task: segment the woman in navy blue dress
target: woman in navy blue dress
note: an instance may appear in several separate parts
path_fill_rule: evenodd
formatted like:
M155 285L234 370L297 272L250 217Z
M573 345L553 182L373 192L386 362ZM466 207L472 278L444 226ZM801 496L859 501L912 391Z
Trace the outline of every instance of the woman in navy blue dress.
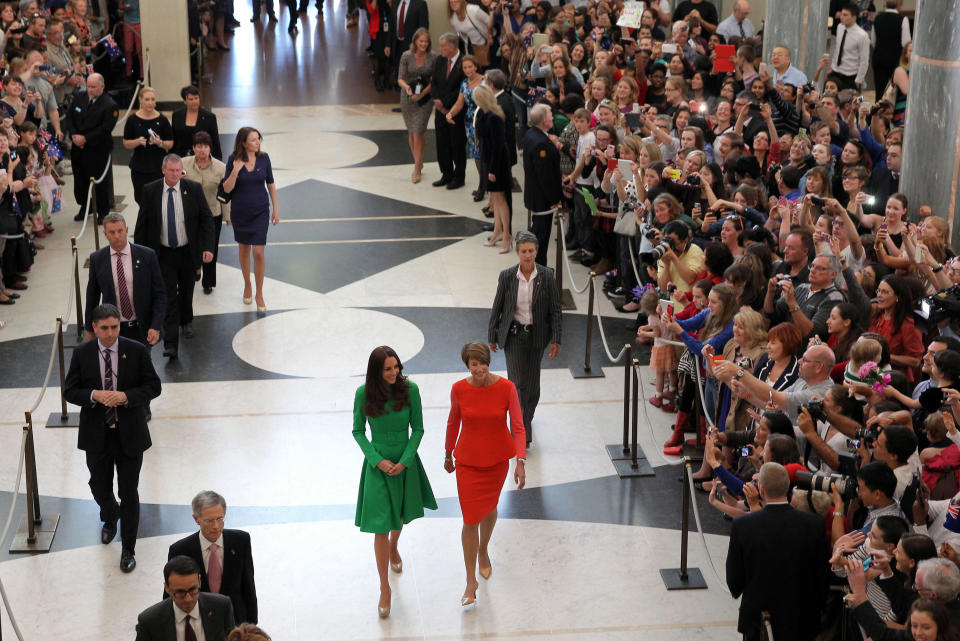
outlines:
M279 221L279 212L276 188L268 155L260 151L261 133L253 127L243 127L238 132L233 153L227 159L228 172L224 178L223 190L231 195L231 219L227 224L233 226L235 240L239 246L239 260L245 283L243 298L244 304L252 304L253 292L250 280L250 255L253 255L257 310L262 313L266 311L263 295L263 285L265 270L265 246L268 227L271 222L275 226Z

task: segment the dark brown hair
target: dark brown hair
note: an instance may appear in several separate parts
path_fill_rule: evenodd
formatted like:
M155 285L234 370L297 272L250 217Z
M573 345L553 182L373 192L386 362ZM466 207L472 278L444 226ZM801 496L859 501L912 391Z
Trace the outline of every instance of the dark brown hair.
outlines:
M388 399L393 398L392 409L398 411L409 404L409 390L406 377L402 375L403 365L395 351L390 346L380 346L373 349L369 357L365 383L365 399L364 414L369 417L376 417L381 415L385 412ZM391 387L387 385L383 378L383 370L385 362L391 357L396 359L400 372L395 383Z
M240 129L237 134L233 154L234 159L240 159L245 163L247 160L247 153L245 147L245 142L251 132L255 132L262 139L262 135L257 128L245 126ZM258 151L256 156L262 155L263 151Z

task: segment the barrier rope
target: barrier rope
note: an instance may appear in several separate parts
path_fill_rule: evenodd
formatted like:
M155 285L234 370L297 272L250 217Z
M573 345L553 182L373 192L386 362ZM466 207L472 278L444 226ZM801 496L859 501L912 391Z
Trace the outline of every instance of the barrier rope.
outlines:
M721 588L725 592L730 596L730 592L724 579L723 580L717 570L709 550L703 530L699 513L698 505L695 499L696 496L692 470L686 466L686 476L689 487L695 520L697 527L709 565Z
M112 165L112 153L108 157L106 165L104 170L98 179L94 180L94 183L89 185L86 201L83 210L88 214L84 217L80 232L74 237L78 242L85 232L90 214L89 208L93 192L93 184L100 184L104 180Z
M642 282L635 262L635 252L633 246L633 237L627 237L628 252L629 254L631 267L635 277L635 281L639 286Z
M0 535L0 542L5 541L12 523L21 481L25 456L25 447L27 435L25 430L22 435L21 441L19 458L15 483L12 492L11 503L6 523L4 527L2 535ZM23 635L17 623L11 606L8 597L2 578L0 578L0 595L14 631L16 636L19 641L24 641Z
M613 356L607 343L607 341L602 320L602 315L599 309L599 304L596 307L596 317L601 337L602 344L607 356L612 363L618 363L626 352L626 345L623 346L616 357ZM594 295L596 298L596 290L594 287Z
M639 384L638 388L640 392L644 415L647 421L648 429L650 433L651 441L658 456L664 463L666 465L670 466L681 465L683 462L682 458L672 461L666 458L656 446L657 440L653 430L652 421L649 416L646 397L643 390L644 384L643 378L638 375Z
M559 216L560 234L563 246L563 257L567 268L566 272L570 281L571 287L576 293L583 293L589 285L589 277L585 284L581 287L577 287L577 286L573 279L571 264L569 261L565 239L566 230L564 229L563 216Z
M57 335L58 329L56 321L54 324L54 334L48 364L42 386L35 401L29 410L29 413L33 414L39 406L48 387L54 363L57 353L58 337ZM68 281L68 291L66 312L61 316L61 320L65 325L69 319L73 303L75 270L71 268L71 277ZM72 264L76 265L78 261L74 260ZM78 323L82 322L82 319L78 319ZM0 541L4 540L0 537Z
M129 116L138 97L140 89L146 85L149 76L150 62L151 62L149 49L148 49L143 52L144 68L142 71L142 79L138 80L129 105L123 116L118 120L118 124L121 124L125 122Z

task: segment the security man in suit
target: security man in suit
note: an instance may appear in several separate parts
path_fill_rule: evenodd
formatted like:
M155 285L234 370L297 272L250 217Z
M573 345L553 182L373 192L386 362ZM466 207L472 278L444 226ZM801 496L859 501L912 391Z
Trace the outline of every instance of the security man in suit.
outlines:
M562 197L560 158L556 143L547 134L553 124L553 120L549 105L537 105L531 110L529 127L522 141L525 179L524 192L524 205L532 214L531 230L538 240L539 246L535 263L542 265L546 263L547 254L554 214L559 207Z
M139 520L139 503L138 486L144 451L152 445L144 411L147 404L161 393L161 383L154 369L148 350L139 342L120 337L120 311L113 305L105 304L95 308L91 316L92 327L97 339L84 342L75 348L65 380L65 400L81 407L78 448L85 451L90 477L89 483L93 496L100 508L100 518L104 523L101 533L101 543L110 544L117 532L117 519L121 521L122 550L120 567L125 572L131 572L137 565L134 556ZM113 492L114 467L117 473L119 506Z
M504 112L504 120L506 141L509 153L511 168L516 165L518 161L516 137L516 123L517 119L515 101L513 97L506 89L506 77L503 71L492 67L484 73L485 83L493 91L498 104ZM504 193L509 212L508 220L512 223L512 197L513 189L506 189ZM507 232L512 233L512 226L508 226ZM514 180L511 169L511 184Z
M793 508L787 498L790 482L788 471L779 463L767 462L760 469L758 490L749 483L743 488L751 508L750 513L733 521L729 542L726 569L727 583L733 598L741 597L738 627L745 641L766 639L761 621L761 612L770 613L774 639L797 641L813 640L820 630L820 610L829 586L829 548L822 520L818 515ZM761 510L758 498L764 502Z
M136 641L199 641L224 641L235 626L231 601L226 596L201 592L200 569L194 560L185 556L177 556L167 562L163 569L165 594L171 596L139 613L136 628Z
M411 41L414 35L419 28L429 29L429 17L428 8L425 0L393 0L391 7L392 16L388 23L390 28L395 28L384 51L384 55L390 57L394 80L397 77L400 59L404 52L410 49Z
M436 60L431 87L431 94L434 98L436 139L438 163L442 174L441 178L431 184L435 187L446 186L447 189L456 189L464 186L466 163L466 145L465 110L461 110L453 119L452 123L446 120L446 116L459 97L461 84L465 77L461 67L459 44L459 36L455 33L445 33L440 37L439 46L440 55Z
M544 350L549 346L549 358L554 359L559 352L562 328L560 301L554 269L535 263L538 247L537 236L527 231L519 231L515 237L516 251L520 261L518 265L501 271L488 325L488 343L492 351L502 346L506 354L508 378L517 387L526 433L527 446L532 443L532 421L540 395L540 370Z
M182 159L173 153L163 158L162 171L164 178L144 185L141 207L134 234L136 243L151 248L157 253L166 290L167 301L164 325L164 357L177 358L179 338L181 326L185 338L193 338L193 292L203 264L213 261L214 225L212 214L200 184L183 177Z
M257 603L250 535L243 530L223 529L227 503L222 496L212 491L202 491L195 496L192 502L193 517L200 529L198 533L192 534L172 544L169 549L168 560L180 556L188 556L196 562L200 570L201 591L226 595L231 599L236 623L257 623L258 617Z
M118 107L112 98L104 92L104 78L98 73L92 73L87 80L87 92L78 94L72 102L67 118L72 144L70 155L74 179L74 195L81 209L74 219L81 222L87 213L85 206L90 179L99 177L104 172L113 147L112 132L118 118ZM100 220L109 212L112 205L112 179L109 174L101 183L95 185L96 209Z

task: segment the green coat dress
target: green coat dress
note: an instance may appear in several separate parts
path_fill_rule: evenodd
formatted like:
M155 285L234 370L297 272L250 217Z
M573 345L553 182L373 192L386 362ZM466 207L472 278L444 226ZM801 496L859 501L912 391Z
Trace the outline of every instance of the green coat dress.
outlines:
M364 412L365 398L365 386L359 386L355 395L353 435L364 454L357 504L355 523L363 532L382 533L401 529L403 525L424 515L424 508L437 510L437 503L417 452L423 433L422 406L418 386L409 380L409 405L398 411L393 410L391 401L387 401L385 413L377 417L367 417ZM397 476L389 476L376 467L385 458L391 461L402 463L406 469ZM370 425L371 439L367 438L365 428L367 421Z

